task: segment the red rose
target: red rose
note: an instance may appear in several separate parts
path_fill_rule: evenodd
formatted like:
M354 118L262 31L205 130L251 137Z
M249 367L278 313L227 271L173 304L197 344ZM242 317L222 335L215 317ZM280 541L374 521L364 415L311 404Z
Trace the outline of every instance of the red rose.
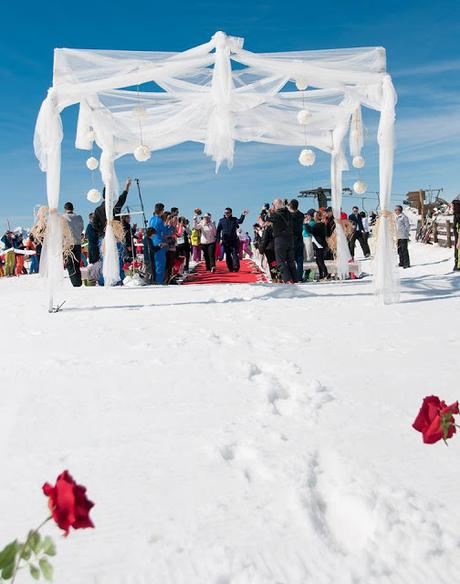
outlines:
M451 437L456 433L455 420L451 414L459 414L459 406L458 401L449 406L437 396L429 396L424 398L423 403L418 415L413 424L414 429L422 433L424 443L431 444L436 442L442 439L446 440Z
M43 484L43 491L45 495L49 497L49 507L52 513L53 518L59 527L65 531L65 535L67 535L71 526L75 529L94 527L89 515L89 511L95 505L86 498L86 488L77 484L67 470L58 476L54 487L48 483Z

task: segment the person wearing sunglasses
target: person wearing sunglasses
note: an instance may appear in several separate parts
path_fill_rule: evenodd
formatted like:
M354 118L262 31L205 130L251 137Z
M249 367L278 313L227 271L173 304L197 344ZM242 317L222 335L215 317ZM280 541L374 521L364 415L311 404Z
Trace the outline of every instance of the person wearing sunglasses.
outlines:
M233 216L232 209L228 207L224 211L224 215L219 221L217 228L216 237L216 242L222 242L225 254L227 266L230 272L238 272L240 268L240 261L238 256L239 242L237 231L240 224L242 224L249 210L244 210L239 218Z

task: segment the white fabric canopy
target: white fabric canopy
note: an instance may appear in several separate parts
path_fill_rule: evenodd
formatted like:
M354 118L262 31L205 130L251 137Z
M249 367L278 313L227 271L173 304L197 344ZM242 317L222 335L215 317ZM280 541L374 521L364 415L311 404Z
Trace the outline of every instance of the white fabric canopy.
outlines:
M348 169L344 143L348 133L352 157L360 155L363 144L361 105L381 112L378 136L380 152L380 204L384 215L379 233L376 261L376 291L386 303L397 299L398 280L393 267L394 255L389 218L386 213L390 201L393 159L396 94L386 68L385 50L380 47L256 54L243 49L243 39L217 32L208 43L180 53L60 49L55 50L53 85L42 105L36 125L34 148L42 170L47 171L47 187L50 216L42 273L49 276L52 288L62 273L58 241L60 236L57 211L59 201L60 147L63 135L60 112L69 105L80 103L76 148L92 149L92 134L101 150L100 169L106 192L107 218L112 216L113 197L118 187L115 171L115 160L143 145L153 152L188 141L203 143L205 153L216 162L216 172L222 163L233 164L235 142L260 142L319 149L331 155L331 178L334 215L339 220L342 197L342 172ZM118 279L118 263L112 227L108 221L105 240L104 276L107 286ZM346 239L341 224L337 223L339 273L347 274L349 255ZM310 122L305 126L298 123L297 114L306 108L310 113ZM138 90L144 83L146 91Z

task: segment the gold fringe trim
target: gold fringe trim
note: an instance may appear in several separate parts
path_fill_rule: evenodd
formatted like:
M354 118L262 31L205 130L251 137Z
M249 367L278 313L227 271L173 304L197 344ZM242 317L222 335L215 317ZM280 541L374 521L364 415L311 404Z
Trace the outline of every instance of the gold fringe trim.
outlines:
M391 211L385 210L381 210L373 230L373 234L375 238L375 241L378 241L379 233L380 231L381 219L384 218L388 219L390 237L394 241L395 245L397 240L396 229L396 224L394 215Z
M339 219L341 220L336 220L336 224L341 224L347 239L349 241L354 231L354 227L352 222L347 219ZM336 228L331 236L332 237L327 238L328 247L332 252L335 259L337 255L337 241Z
M43 244L45 238L47 226L48 215L57 213L57 209L50 209L46 206L41 206L38 211L36 221L31 230L31 234L33 235L35 240L41 244ZM71 231L67 221L62 215L60 218L62 226L62 244L64 261L68 261L69 257L73 257L72 249L74 244Z

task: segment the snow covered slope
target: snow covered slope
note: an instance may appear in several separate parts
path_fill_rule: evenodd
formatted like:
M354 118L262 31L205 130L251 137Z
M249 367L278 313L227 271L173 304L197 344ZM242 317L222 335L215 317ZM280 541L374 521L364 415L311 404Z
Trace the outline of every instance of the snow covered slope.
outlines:
M58 541L56 584L381 584L460 581L460 508L459 501L460 435L447 448L441 443L426 447L411 426L424 395L436 393L449 403L459 398L458 365L460 350L460 276L451 273L451 252L442 248L411 245L413 268L402 272L402 302L396 306L376 306L370 282L288 286L264 284L129 289L63 288L64 312L48 316L42 284L36 277L0 280L2 310L2 398L0 402L0 544L23 534L46 515L46 500L41 491L42 482L54 480L60 471L68 468L96 504L92 514L97 529L74 532L65 541L49 526ZM17 584L29 581L21 573Z

